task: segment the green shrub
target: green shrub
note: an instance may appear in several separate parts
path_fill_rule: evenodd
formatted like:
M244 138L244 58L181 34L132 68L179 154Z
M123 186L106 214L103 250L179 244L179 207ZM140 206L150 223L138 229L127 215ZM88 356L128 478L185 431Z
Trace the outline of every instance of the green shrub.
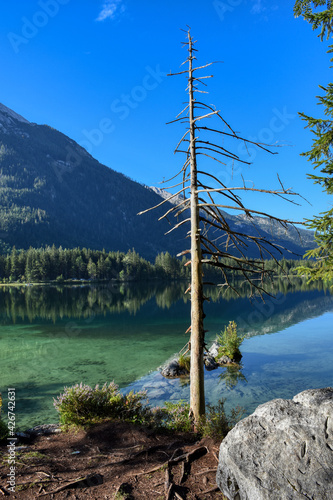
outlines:
M65 425L87 425L101 421L105 419L120 419L144 424L150 422L152 418L151 411L147 404L142 401L146 399L146 394L143 390L135 394L132 392L126 395L120 393L116 384L112 381L109 385L105 384L100 389L98 385L93 389L89 385L78 384L72 387L65 388L64 393L54 400L54 405L60 415L60 422Z
M242 417L244 413L244 409L240 407L231 410L229 415L226 414L224 408L225 399L221 399L215 406L208 404L206 408L206 414L202 417L197 430L199 435L203 437L211 437L217 439L223 439L231 429ZM162 408L160 407L153 409L155 425L159 427L172 431L181 432L192 432L194 423L189 404L181 399L179 402L175 403L166 402Z
M190 372L190 356L180 355L178 361L179 367L187 371L188 372Z
M234 321L230 321L229 324L219 336L218 334L217 340L220 345L218 352L218 357L225 355L232 359L240 359L242 355L239 348L245 337L246 336L240 337L237 333L237 326Z
M104 384L102 388L97 385L94 389L81 383L69 388L65 388L64 393L54 400L54 405L60 415L60 422L64 425L85 426L111 419L122 420L142 425L146 425L174 432L192 432L194 424L189 403L182 400L176 403L166 402L163 407L149 408L146 394L143 390L136 393L132 391L126 395L120 393L116 384L113 382L108 385ZM216 406L208 405L206 415L202 418L198 430L199 435L222 439L242 416L243 410L239 408L232 410L230 415L226 415L224 409L224 398Z
M181 399L178 403L165 402L164 407L158 407L153 410L155 425L159 427L178 432L191 432L193 428L193 420L190 413L190 405L186 402Z
M230 415L226 415L224 408L225 399L223 398L218 401L217 405L212 405L208 404L206 408L206 414L202 418L199 427L199 433L204 437L208 436L217 439L223 439L232 428L242 417L244 413L244 409L240 407L236 407L236 409L232 409Z

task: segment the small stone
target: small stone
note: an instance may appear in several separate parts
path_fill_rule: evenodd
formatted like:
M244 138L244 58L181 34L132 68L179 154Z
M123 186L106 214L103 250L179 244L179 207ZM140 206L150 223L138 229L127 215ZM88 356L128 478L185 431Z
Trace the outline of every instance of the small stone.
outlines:
M27 430L25 433L31 436L47 435L61 432L60 426L57 424L42 424L44 425L39 425Z
M30 438L30 434L29 434L25 432L16 432L15 435L20 438L28 439Z

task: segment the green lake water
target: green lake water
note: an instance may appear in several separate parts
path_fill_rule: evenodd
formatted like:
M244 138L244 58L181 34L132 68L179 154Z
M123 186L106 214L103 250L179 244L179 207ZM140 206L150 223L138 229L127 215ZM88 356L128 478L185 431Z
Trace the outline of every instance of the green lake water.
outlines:
M22 430L43 423L57 422L57 414L53 407L53 399L67 386L82 382L93 386L114 380L123 391L146 389L151 404L156 405L168 400L189 399L189 385L184 381L164 379L157 370L187 343L188 335L184 333L189 326L190 304L184 293L185 284L180 283L173 285L151 284L57 287L38 286L0 289L0 346L1 380L0 390L4 399L4 417L6 413L6 395L8 387L16 387L16 426ZM241 404L249 414L260 404L277 397L290 398L304 389L333 386L333 297L322 287L307 287L300 281L291 285L281 280L273 290L275 298L267 297L265 304L258 300L250 302L246 297L236 298L229 294L222 298L217 289L207 290L212 299L205 307L208 346L230 320L235 320L241 333L247 336L241 347L243 368L239 373L222 368L206 373L206 401L214 404L224 396L227 409Z

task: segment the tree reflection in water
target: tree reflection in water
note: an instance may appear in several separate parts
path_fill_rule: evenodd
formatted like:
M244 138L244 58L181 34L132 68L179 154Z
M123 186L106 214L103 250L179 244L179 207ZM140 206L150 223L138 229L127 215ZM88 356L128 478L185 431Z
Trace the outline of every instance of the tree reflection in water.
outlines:
M243 381L243 382L247 383L247 380L243 373L242 374L243 365L239 363L239 364L234 363L229 365L225 367L225 371L220 374L219 377L219 381L225 383L227 389L231 390L231 389L235 388L239 381Z
M128 312L134 316L149 300L154 299L158 308L163 309L170 309L174 303L180 300L184 303L189 302L189 295L184 293L188 282L182 281L172 283L149 281L145 282L133 282L122 284L111 282L105 285L72 285L40 286L0 287L0 320L1 324L15 323L19 320L32 322L36 319L51 320L54 324L58 318L88 318L109 313L117 313ZM268 286L267 291L272 295L285 294L297 292L314 290L328 292L327 288L320 282L307 285L305 280L297 277L291 281L284 278L278 278ZM248 296L249 288L239 280L237 286L239 296L232 289L224 289L214 286L206 286L205 295L209 297L212 303L237 300Z

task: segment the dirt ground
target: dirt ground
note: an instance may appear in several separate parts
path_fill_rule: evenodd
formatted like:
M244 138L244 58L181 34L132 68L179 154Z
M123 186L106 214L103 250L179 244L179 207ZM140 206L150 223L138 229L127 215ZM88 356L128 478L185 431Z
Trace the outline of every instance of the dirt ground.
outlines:
M197 442L191 435L177 434L168 435L121 422L110 422L93 426L90 430L39 436L25 443L17 443L16 448L15 480L16 484L15 493L9 491L8 475L9 469L7 443L0 446L1 459L0 472L1 476L0 497L10 494L12 498L29 500L38 498L53 499L101 499L134 500L138 499L155 500L195 500L225 499L223 495L216 487L215 479L218 462L219 443L207 438Z

